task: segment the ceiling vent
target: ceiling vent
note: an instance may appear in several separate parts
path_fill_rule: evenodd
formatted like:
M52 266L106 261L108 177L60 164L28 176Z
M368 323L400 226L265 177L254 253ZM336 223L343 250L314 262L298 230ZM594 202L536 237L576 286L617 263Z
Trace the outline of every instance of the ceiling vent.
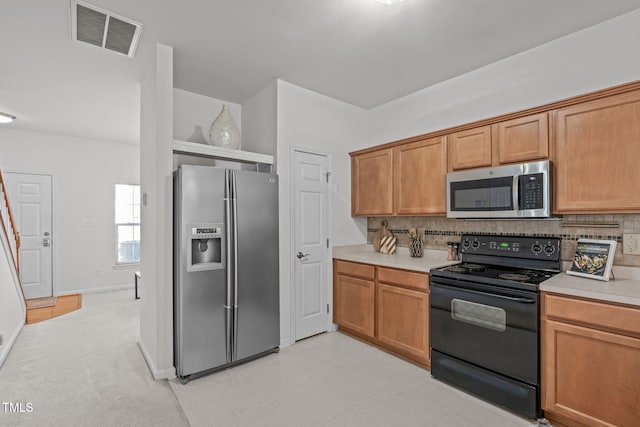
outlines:
M101 47L133 58L142 30L142 24L80 1L71 0L71 34L73 39Z

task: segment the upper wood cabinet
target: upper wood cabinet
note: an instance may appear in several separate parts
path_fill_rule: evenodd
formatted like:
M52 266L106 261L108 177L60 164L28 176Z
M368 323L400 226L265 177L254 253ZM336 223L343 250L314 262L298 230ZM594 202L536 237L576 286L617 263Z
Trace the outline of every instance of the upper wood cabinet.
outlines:
M363 154L352 156L351 175L351 199L352 216L373 215L393 215L393 150L389 148Z
M446 214L445 185L445 177L447 169L446 137L439 137L402 145L395 147L393 155L395 164L394 168L395 174L394 186L395 208L395 213L402 215L433 214Z
M449 171L495 166L545 159L549 157L549 130L548 117L547 112L526 116L489 125L454 133L449 136Z
M638 164L640 157L640 91L634 91L558 109L553 112L555 155L555 213L640 212L640 168Z
M492 150L491 125L481 127L454 133L449 136L449 171L453 171L465 169L492 166Z
M443 215L446 211L446 172L550 159L553 163L553 214L590 213L640 213L640 135L640 81L638 81L527 110L435 132L386 145L382 148L352 153L352 215L377 216L402 215Z
M531 161L539 159L545 159L549 157L548 124L547 112L542 114L531 115L499 123L496 125L498 138L497 149L497 164L504 164Z

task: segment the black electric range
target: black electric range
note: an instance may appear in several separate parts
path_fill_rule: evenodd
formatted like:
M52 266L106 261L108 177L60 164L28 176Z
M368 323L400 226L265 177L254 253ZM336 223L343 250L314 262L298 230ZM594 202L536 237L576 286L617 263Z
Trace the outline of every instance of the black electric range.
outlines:
M556 238L519 236L501 236L466 234L461 239L460 249L462 258L461 264L430 270L430 293L431 372L434 377L486 399L528 418L537 418L540 414L539 331L539 284L561 271L561 240Z

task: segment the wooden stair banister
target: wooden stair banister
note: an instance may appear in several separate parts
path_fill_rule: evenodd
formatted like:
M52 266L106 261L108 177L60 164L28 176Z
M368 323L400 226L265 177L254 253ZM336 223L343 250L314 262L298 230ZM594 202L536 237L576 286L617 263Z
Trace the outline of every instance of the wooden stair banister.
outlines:
M14 247L11 248L11 254L15 267L19 282L20 280L19 272L20 268L20 261L19 257L20 247L20 235L16 226L15 222L8 197L6 183L0 169L0 187L6 208L7 211L8 221L11 228L11 235L5 223L4 215L0 215L0 222L10 243L11 241L10 236L13 236ZM26 301L22 287L20 282L20 288L22 292L23 299Z

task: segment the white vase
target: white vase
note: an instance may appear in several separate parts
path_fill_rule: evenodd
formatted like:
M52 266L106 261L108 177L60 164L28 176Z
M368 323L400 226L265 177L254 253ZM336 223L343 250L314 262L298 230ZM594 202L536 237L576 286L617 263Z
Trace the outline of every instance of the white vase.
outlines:
M222 109L220 113L213 122L210 128L209 137L210 135L210 144L221 147L236 149L240 148L240 132L235 122L229 112L227 105L223 105Z

